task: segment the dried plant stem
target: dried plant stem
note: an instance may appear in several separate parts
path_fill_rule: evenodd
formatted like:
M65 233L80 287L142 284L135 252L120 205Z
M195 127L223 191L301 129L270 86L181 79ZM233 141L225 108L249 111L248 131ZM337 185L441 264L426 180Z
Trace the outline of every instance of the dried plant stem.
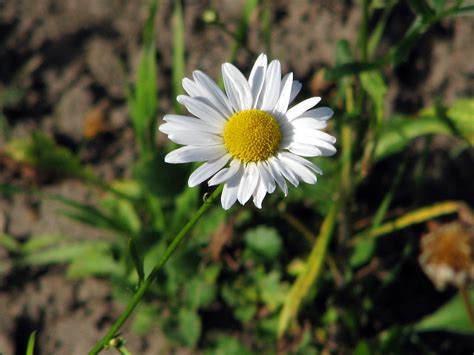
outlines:
M176 236L168 247L163 255L145 280L140 284L128 305L103 338L90 350L89 355L93 355L97 354L109 345L110 341L114 338L119 330L137 306L150 286L155 280L159 271L164 265L174 252L178 246L195 224L210 207L215 199L219 196L224 186L220 185L204 202L200 208Z

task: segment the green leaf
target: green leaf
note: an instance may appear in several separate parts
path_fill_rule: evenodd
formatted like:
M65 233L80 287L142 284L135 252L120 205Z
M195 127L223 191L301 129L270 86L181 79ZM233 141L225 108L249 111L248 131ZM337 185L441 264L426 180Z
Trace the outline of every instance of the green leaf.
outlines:
M67 270L67 276L71 278L85 278L93 276L119 277L123 277L123 266L112 258L110 251L103 248L94 248L90 246L88 249L86 248L77 256L73 257Z
M233 337L227 336L223 336L218 339L214 349L205 352L205 355L252 355L253 353L248 350L239 340Z
M130 255L139 279L138 283L140 284L143 282L144 278L144 272L143 259L140 254L137 247L136 242L133 238L129 238L129 245L128 243Z
M244 323L248 323L255 315L257 311L257 307L256 304L245 304L237 307L233 309L234 313L234 315L240 322Z
M43 235L32 236L28 241L22 244L21 251L24 253L33 253L39 250L44 249L51 246L55 246L59 243L68 239L65 236L57 234L47 234Z
M95 227L115 231L128 236L133 235L134 231L129 229L129 226L124 223L121 219L108 216L96 207L81 203L74 200L58 196L55 199L71 208L67 210L62 210L59 212L70 218Z
M34 355L34 351L36 338L36 331L34 331L30 334L27 345L26 355Z
M446 0L433 0L433 7L436 13L438 13L438 14L442 12L446 3Z
M58 245L30 253L26 253L19 260L20 265L44 265L69 262L78 257L83 256L92 251L108 250L109 246L109 243L104 241L96 241L92 243L89 241L85 241L81 242L77 242L59 245Z
M452 130L447 123L437 117L429 116L419 116L414 118L410 118L401 116L392 117L383 127L374 154L375 160L380 160L385 158L390 155L397 153L404 149L412 140L418 137L431 134L452 134Z
M143 47L141 52L136 81L134 88L129 88L127 98L127 103L131 116L136 138L139 144L141 156L143 158L152 156L155 149L154 141L156 133L156 118L158 106L158 94L156 78L157 66L155 52L155 30L154 25L158 4L158 0L151 0L150 2L147 21L145 25L143 36Z
M351 62L353 58L351 51L350 44L347 40L343 39L345 40L339 40L336 45L336 55L335 57L336 65L341 65L346 64Z
M134 168L134 177L143 187L144 191L148 194L152 194L160 199L171 198L175 198L183 189L186 185L183 177L188 176L189 167L185 166L185 164L166 164L164 161L165 152L159 151L154 156L145 158L138 161Z
M417 17L412 24L400 42L396 46L392 47L388 54L384 60L384 62L388 62L392 64L392 66L396 67L405 61L410 53L414 45L419 42L422 35L426 32L429 27L431 23L427 21L423 21L420 17Z
M201 330L202 326L200 317L195 311L184 308L181 308L178 313L179 331L182 338L184 344L188 346L194 346L198 341L201 334Z
M474 15L474 5L468 5L466 6L453 9L450 11L448 11L449 16L470 16Z
M78 157L74 155L71 151L64 147L57 145L52 139L40 132L34 132L30 140L19 139L11 140L6 147L6 153L11 156L14 160L32 165L48 173L53 174L81 178L86 180L95 178L91 170L83 167Z
M278 233L274 228L264 226L260 226L250 230L245 234L245 239L247 248L259 256L267 260L272 260L278 257L282 246L281 238Z
M453 123L455 127L464 138L472 145L474 145L474 98L463 98L465 99L460 99L453 103L448 109L446 113L448 117Z
M216 265L211 265L189 280L184 287L184 299L189 309L198 309L206 306L210 304L215 300L217 293L216 280L220 271L220 266Z
M262 278L258 280L258 285L260 292L261 298L265 305L273 312L280 306L284 303L287 294L288 288L288 284L281 282L280 277L281 277L280 273L276 271L273 271L266 275Z
M132 204L128 201L121 198L118 198L114 195L110 194L101 200L101 206L105 212L102 217L107 219L112 228L118 228L122 231L125 231L132 235L138 235L141 229L141 222Z
M158 320L160 319L160 315L156 307L145 303L144 303L137 309L136 309L132 324L132 331L142 336L146 335L151 329L154 325L158 324Z
M19 242L13 237L9 235L2 233L0 233L0 245L8 251L12 252L16 252L20 251L21 246Z
M447 331L457 333L474 334L474 329L470 321L466 310L464 306L463 300L460 294L458 294L445 304L433 313L427 316L414 325L417 331ZM474 301L474 291L470 291L468 294L472 304Z
M384 101L385 95L387 91L387 87L382 76L380 72L376 71L371 71L369 72L364 72L360 74L361 85L364 89L369 95L373 102L375 106L375 110L377 118L377 122L379 122L383 119L384 109Z
M424 19L428 20L435 15L435 13L426 0L408 0L408 2L416 14L420 16Z
M365 340L361 340L358 342L353 354L356 355L371 355L372 353L370 350L370 348L368 342Z
M216 207L207 212L206 217L201 219L194 228L193 235L195 235L195 241L201 241L205 243L209 242L209 236L221 225L225 222L227 215L226 211L221 208L220 206L216 206Z
M375 239L365 239L358 242L357 243L352 253L351 254L349 262L352 267L357 267L367 262L368 259L372 256L375 249Z
M256 305L259 300L259 291L257 288L256 282L248 276L240 276L236 281L231 284L225 283L222 288L221 294L225 302L230 306L231 306L235 317L243 323L247 322L253 318L257 310L257 306ZM254 274L263 273L261 269L257 268L254 272ZM254 277L258 280L258 276Z
M179 196L178 195L175 201L175 206L172 220L170 224L167 229L167 233L174 234L180 230L184 224L188 221L192 214L196 210L198 203L199 189L186 187Z

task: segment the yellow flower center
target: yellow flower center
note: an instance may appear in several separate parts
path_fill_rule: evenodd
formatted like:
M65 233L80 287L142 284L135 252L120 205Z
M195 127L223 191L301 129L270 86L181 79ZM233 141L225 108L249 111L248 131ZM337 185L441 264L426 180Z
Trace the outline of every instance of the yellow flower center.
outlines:
M277 152L281 139L281 133L279 125L276 119L271 115L265 111L254 109L251 109L238 112L231 116L224 128L224 145L233 157L239 159L245 163L265 160Z

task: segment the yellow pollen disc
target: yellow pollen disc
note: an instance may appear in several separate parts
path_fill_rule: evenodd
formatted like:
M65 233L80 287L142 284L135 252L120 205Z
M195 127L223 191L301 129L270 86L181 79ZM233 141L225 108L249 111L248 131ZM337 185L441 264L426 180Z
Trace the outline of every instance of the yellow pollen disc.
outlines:
M264 111L255 109L250 109L238 112L231 116L224 128L224 142L225 146L232 156L239 159L244 162L255 162L265 160L277 152L281 139L281 133L279 125L276 119L268 113Z

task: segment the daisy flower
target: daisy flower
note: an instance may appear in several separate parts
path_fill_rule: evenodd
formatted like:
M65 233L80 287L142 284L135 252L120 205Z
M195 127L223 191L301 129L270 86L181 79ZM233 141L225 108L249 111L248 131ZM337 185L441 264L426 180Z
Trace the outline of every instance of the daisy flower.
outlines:
M187 78L183 79L183 87L188 95L181 95L176 98L194 117L171 114L165 115L163 124L158 128L172 141L185 146L168 153L164 160L168 163L206 162L193 172L188 181L190 187L196 186L209 179L209 186L224 184L221 198L222 208L228 209L238 200L243 206L252 196L254 205L260 208L263 200L267 193L273 193L277 185L286 196L288 192L286 180L296 187L300 181L311 184L318 182L315 173L323 174L318 167L304 157L327 156L335 154L335 137L321 131L327 125L327 121L333 114L333 110L327 107L313 108L320 102L320 97L309 98L289 108L302 86L300 82L293 79L293 73L286 74L282 79L280 62L276 59L267 64L267 55L261 54L257 59L247 80L236 67L229 63L222 64L222 71L225 94L211 78L201 71L193 71L193 81Z

